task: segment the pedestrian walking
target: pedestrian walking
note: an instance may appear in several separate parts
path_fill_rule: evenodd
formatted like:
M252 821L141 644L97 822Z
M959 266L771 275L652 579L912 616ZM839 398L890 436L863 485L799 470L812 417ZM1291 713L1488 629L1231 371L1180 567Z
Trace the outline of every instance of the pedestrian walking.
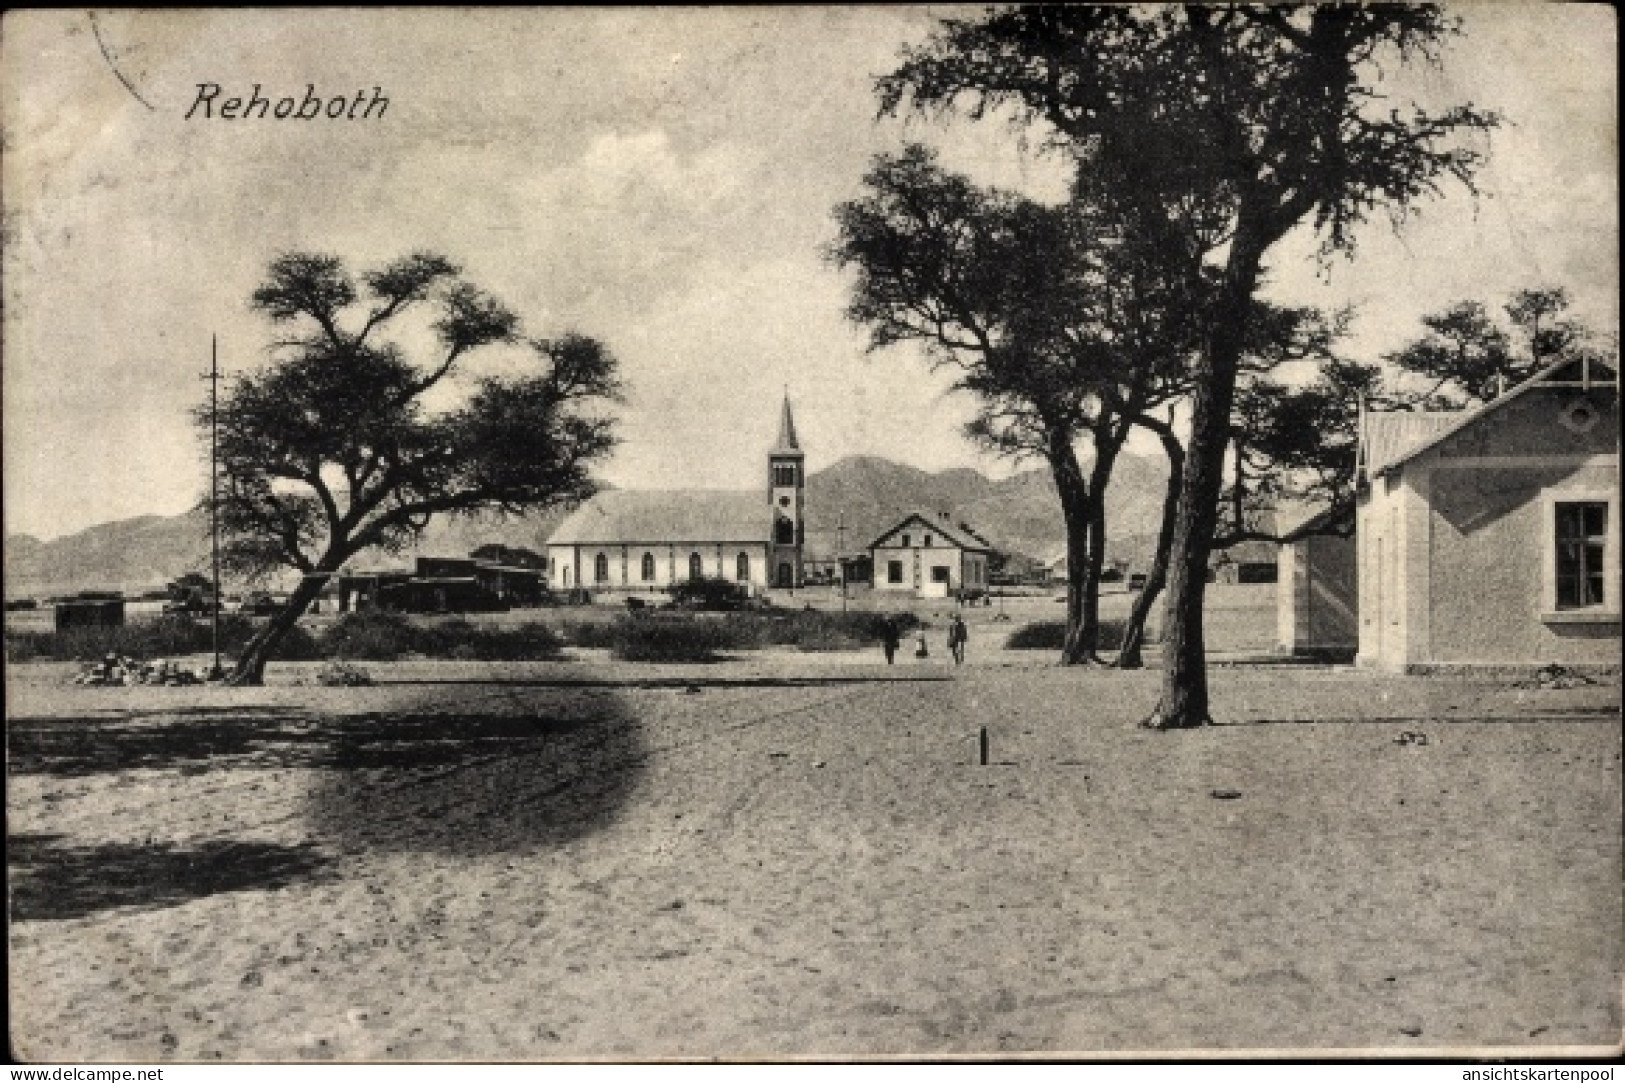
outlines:
M968 640L968 630L961 615L955 612L949 627L947 640L955 665L959 665L963 663L966 644Z
M887 664L892 665L894 661L894 656L900 645L900 633L897 622L894 618L888 617L882 623L882 645Z
M929 657L926 635L925 631L922 629L917 632L916 641L916 648L914 654L917 659L925 659Z

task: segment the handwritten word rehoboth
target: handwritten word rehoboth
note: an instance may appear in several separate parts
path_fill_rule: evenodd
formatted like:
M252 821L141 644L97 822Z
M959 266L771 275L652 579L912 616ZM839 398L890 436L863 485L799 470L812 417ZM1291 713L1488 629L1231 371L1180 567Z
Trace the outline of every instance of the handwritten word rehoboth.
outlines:
M198 94L184 119L190 120L196 115L204 119L279 119L312 120L323 118L334 120L381 119L390 102L379 87L373 86L370 99L365 90L357 90L353 98L340 95L329 97L318 95L314 84L307 84L302 99L289 96L271 98L261 95L261 84L255 83L251 95L221 98L223 91L219 83L197 83Z

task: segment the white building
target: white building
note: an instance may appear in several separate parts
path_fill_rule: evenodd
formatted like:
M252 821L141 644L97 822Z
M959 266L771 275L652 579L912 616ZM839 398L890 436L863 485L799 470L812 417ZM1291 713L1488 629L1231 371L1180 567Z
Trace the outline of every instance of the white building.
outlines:
M909 592L922 597L945 597L962 592L986 590L988 583L988 562L993 548L966 524L954 522L947 513L914 512L885 532L869 546L872 561L874 590L880 591Z
M1357 471L1359 663L1401 672L1456 666L1550 664L1618 667L1621 634L1618 381L1615 369L1598 361L1558 362L1482 407L1457 413L1363 414Z
M798 444L788 397L783 404L778 441L768 455L767 485L761 490L617 490L600 493L567 518L547 541L549 582L552 588L626 591L655 590L696 578L724 578L754 588L799 586L802 582L805 526L805 456Z

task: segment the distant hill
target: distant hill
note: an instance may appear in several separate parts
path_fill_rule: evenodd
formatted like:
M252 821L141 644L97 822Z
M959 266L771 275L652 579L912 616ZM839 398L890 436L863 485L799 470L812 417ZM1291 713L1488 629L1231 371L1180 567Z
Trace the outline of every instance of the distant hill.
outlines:
M974 470L960 468L932 474L879 457L849 457L807 477L808 550L815 557L831 555L838 547L837 523L844 519L846 550L862 548L911 510L948 511L957 520L965 521L1000 549L1042 559L1063 551L1065 538L1060 501L1048 468L1034 468L995 482ZM1108 533L1114 540L1112 554L1138 561L1142 550L1149 551L1159 523L1167 467L1159 460L1126 455L1119 460L1108 496Z
M843 521L845 549L860 550L909 511L949 511L1003 550L1045 560L1063 550L1064 536L1059 499L1047 468L1037 468L997 481L965 467L933 473L873 456L848 457L807 476L808 554L823 558L836 553ZM147 516L99 525L46 543L27 535L11 535L5 541L5 596L43 597L93 589L125 591L130 594L157 589L184 572L208 570L209 548L206 517L198 511L170 517ZM399 556L366 554L356 562L361 567L405 566L416 555L461 556L488 542L539 550L568 512L559 510L511 518L435 519L415 549ZM1123 456L1108 496L1109 555L1142 563L1157 529L1166 468L1159 459Z
M210 552L207 516L199 511L170 517L148 516L102 524L46 543L27 535L10 535L4 540L5 594L7 598L55 596L85 590L119 590L131 595L160 588L184 572L209 570ZM484 543L539 549L567 512L554 511L505 519L434 519L415 549L399 556L376 553L364 554L356 563L362 567L408 566L415 555L463 556Z

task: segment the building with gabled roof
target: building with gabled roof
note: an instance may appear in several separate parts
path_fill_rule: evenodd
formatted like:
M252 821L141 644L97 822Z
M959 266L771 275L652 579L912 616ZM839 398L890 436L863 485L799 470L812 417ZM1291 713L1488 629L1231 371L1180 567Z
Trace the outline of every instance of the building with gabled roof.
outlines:
M1354 509L1346 504L1332 506L1320 501L1285 500L1276 506L1273 527L1281 539L1277 555L1277 653L1346 662L1354 656L1358 642L1357 560L1353 526Z
M908 514L869 544L875 589L879 591L910 592L921 597L944 597L988 589L988 564L994 548L968 524L956 521L946 512L915 511Z
M569 516L547 540L549 583L554 589L631 591L664 589L676 583L699 578L723 578L753 588L801 586L804 574L805 494L804 454L797 438L790 402L786 395L782 407L778 437L768 453L766 487L756 490L610 490L593 497Z
M1486 405L1457 413L1361 413L1357 462L1358 662L1397 672L1452 667L1547 664L1617 666L1620 644L1619 394L1616 367L1591 359L1556 362Z

